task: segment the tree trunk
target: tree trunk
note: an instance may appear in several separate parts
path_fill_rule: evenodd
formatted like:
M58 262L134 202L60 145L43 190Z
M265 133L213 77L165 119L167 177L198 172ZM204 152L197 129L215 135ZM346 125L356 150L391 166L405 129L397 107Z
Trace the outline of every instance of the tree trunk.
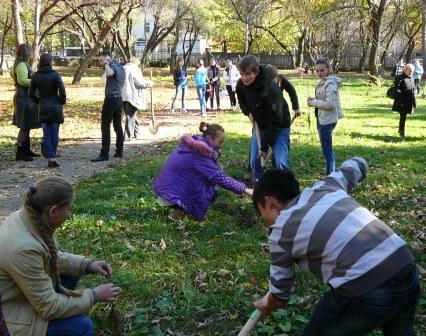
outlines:
M172 75L176 66L177 56L177 47L180 35L180 22L176 22L175 32L175 36L173 42L171 53L171 56L169 62L169 74Z
M377 5L371 1L369 1L370 5L372 25L372 37L370 53L369 58L369 71L372 76L377 76L377 69L376 62L377 52L379 47L381 26L383 17L388 4L388 0L380 0L378 8Z
M23 32L23 28L21 18L21 11L20 0L13 0L12 3L12 10L15 26L15 30L17 47L21 44L25 43Z
M295 63L296 67L297 67L301 68L303 65L303 59L305 42L307 34L307 29L308 28L304 27L301 35L298 39L298 47L296 55Z
M106 22L99 35L99 39L96 42L93 47L88 54L80 64L80 65L76 71L73 78L72 85L79 84L83 75L87 69L91 62L94 57L98 54L100 50L104 45L107 40L108 36L111 32L115 23L116 23L122 14L123 10L120 3L120 5L113 17L107 22Z
M12 27L12 20L8 12L6 18L3 28L3 32L1 42L1 50L0 69L0 74L3 74L4 53L5 42L6 36L11 29Z
M39 59L40 50L41 34L40 26L41 4L41 0L36 0L34 4L34 37L32 45L31 62L32 69L35 71L36 70Z

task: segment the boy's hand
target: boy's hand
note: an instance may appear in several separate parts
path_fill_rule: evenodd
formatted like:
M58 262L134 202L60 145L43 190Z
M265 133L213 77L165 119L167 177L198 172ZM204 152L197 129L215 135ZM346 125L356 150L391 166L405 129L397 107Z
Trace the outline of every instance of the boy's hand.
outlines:
M313 102L314 98L309 97L307 100L307 105L310 107L314 107Z
M302 114L301 113L300 109L296 110L294 110L294 113L296 117L298 117Z
M264 317L268 316L271 312L273 310L284 307L287 304L283 302L276 299L272 296L271 292L268 292L264 297L254 303L254 306L262 312L262 317Z

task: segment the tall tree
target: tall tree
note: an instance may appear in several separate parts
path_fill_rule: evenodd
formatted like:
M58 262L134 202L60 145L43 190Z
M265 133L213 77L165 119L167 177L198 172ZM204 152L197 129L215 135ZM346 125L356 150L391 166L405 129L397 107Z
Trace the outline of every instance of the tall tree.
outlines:
M12 12L14 20L15 29L16 41L16 46L18 46L23 43L25 42L24 38L22 21L21 18L21 10L22 12L20 0L12 0Z
M369 71L371 75L376 76L377 74L377 52L379 47L380 35L383 17L387 8L389 0L367 0L369 8L371 19L371 33L372 31L371 45L369 59Z

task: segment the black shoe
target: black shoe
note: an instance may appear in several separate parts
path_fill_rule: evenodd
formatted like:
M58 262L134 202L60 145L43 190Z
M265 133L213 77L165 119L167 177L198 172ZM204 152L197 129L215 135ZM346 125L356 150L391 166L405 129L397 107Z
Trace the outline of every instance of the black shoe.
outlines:
M105 156L100 155L96 158L91 160L91 162L94 162L107 161L109 160L109 158Z
M40 157L40 155L31 151L30 144L30 140L28 139L27 141L23 143L23 148L24 146L27 155L31 157Z
M121 152L114 152L116 153L112 156L115 158L123 158L123 153Z

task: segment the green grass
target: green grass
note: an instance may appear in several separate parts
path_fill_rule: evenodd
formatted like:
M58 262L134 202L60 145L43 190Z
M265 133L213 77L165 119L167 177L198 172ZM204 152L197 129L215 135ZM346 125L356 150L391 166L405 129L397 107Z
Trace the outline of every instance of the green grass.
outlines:
M267 291L269 259L267 248L267 228L261 225L246 227L252 221L253 209L249 201L222 190L217 205L211 207L205 220L201 224L187 218L180 227L167 219L168 210L158 205L151 188L152 181L176 142L170 142L124 166L119 165L108 171L80 181L76 187L77 195L72 217L59 232L61 245L66 250L107 260L113 264L113 281L123 288L122 296L116 307L122 315L122 325L128 335L166 335L168 330L175 335L234 335L245 322L253 309L252 302ZM362 155L370 164L369 176L355 190L354 197L386 222L407 241L418 257L420 265L426 268L426 223L424 214L426 190L426 101L419 98L416 113L408 117L405 142L397 136L398 116L390 111L392 101L384 97L386 88L377 89L367 86L363 79L347 77L342 92L342 102L346 117L339 122L334 135L335 152L338 163L354 155ZM304 115L292 125L291 165L304 188L323 177L324 163L321 153L312 109L310 113L311 126L308 125L308 110L305 106L306 97L314 94L315 80L291 79L296 87ZM312 276L298 271L294 297L287 308L276 312L256 328L256 335L299 335L315 303L327 288ZM216 120L226 129L226 144L220 162L226 172L237 178L244 178L251 125L241 113L226 113ZM64 128L64 136L81 137L98 128L98 117L102 96L98 78L90 77L83 80L81 87L71 88L67 119L69 123L86 122L89 128L75 135L72 127ZM16 132L10 124L6 111L10 108L9 98L0 98L3 107L0 116L0 150L12 150L11 139ZM97 335L110 335L109 305L97 304L91 312L96 324ZM425 283L423 278L422 298L418 307L416 325L418 335L426 335L426 304ZM83 90L89 85L100 93L86 99ZM105 280L88 276L83 283L91 286ZM160 247L162 239L166 245L165 250ZM11 85L1 80L4 87Z
M60 238L63 247L76 253L90 254L96 258L105 258L113 264L115 282L123 288L122 298L115 307L121 312L126 335L166 335L168 330L177 335L234 335L250 315L253 301L267 290L269 259L265 244L267 240L267 229L263 226L246 227L252 220L253 210L249 201L224 191L221 192L220 206L213 206L202 224L187 218L180 227L167 219L167 209L158 206L150 184L176 142L164 144L161 149L126 165L115 167L111 172L98 174L77 184L77 196L72 218L61 231ZM397 136L398 116L390 111L391 101L383 97L386 88L379 90L366 86L362 79L347 79L341 95L346 117L340 121L335 132L334 143L338 163L354 155L361 155L371 164L368 178L357 187L353 196L386 222L407 241L420 259L420 265L426 266L425 248L426 144L426 115L425 102L420 99L416 113L407 119L407 139L401 142ZM272 317L259 324L256 330L256 335L299 334L310 315L313 305L327 288L310 275L298 271L294 297L286 309L275 312ZM305 115L292 126L291 164L303 186L308 186L323 176L324 164L321 154L312 111L310 129L307 120L308 111L305 107ZM236 113L226 113L218 120L227 130L227 138L223 154L220 161L225 171L238 178L244 177L250 127L244 115ZM92 311L99 335L109 335L108 308L98 304ZM423 294L418 310L416 326L420 335L426 335L424 323L426 300L423 280ZM294 80L303 107L309 91L313 92L314 81ZM88 278L86 285L96 284L100 279ZM160 249L161 239L166 243L166 249ZM301 304L300 298L308 301Z

